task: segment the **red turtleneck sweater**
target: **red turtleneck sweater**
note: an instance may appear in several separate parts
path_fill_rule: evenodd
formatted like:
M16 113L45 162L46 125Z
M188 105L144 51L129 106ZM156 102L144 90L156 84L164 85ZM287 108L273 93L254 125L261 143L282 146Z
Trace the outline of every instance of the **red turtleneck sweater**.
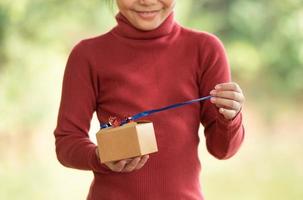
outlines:
M75 46L70 55L65 69L60 107L57 126L54 132L56 139L56 151L58 159L64 166L78 169L94 171L94 178L87 199L93 200L203 200L199 179L200 163L197 152L199 141L198 132L200 121L205 128L205 136L208 151L214 156L220 159L226 159L235 154L241 144L244 137L241 112L232 120L227 120L220 114L215 106L208 101L193 104L151 115L144 118L153 121L159 152L151 154L145 166L139 170L128 173L120 173L111 171L106 165L100 163L95 153L96 145L91 142L88 135L92 115L96 111L100 123L106 123L111 115L119 117L130 116L139 112L202 97L208 95L216 84L230 81L230 70L222 43L214 36L208 33L190 30L181 26L175 21L173 12L157 29L150 31L141 31L133 27L121 13L116 16L117 26L107 33L94 38L84 40Z

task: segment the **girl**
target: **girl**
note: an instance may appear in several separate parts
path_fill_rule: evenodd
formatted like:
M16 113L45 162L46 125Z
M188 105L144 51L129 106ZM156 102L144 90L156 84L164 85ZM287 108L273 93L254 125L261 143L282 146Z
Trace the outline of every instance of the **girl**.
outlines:
M199 178L201 168L197 150L199 142L198 131L200 122L204 125L207 150L218 159L226 159L234 155L240 147L244 137L241 109L244 99L241 89L237 84L231 82L230 71L225 52L222 44L217 37L208 33L191 30L183 27L174 20L174 8L177 0L116 0L119 11L116 16L117 25L110 31L102 35L82 41L75 46L70 55L65 69L60 107L57 126L54 132L56 140L56 151L58 159L64 166L84 170L90 170L95 174L87 199L110 200L203 200ZM111 163L101 164L96 149L96 145L91 142L88 136L92 115L96 111L100 123L106 123L110 116L122 117L130 116L139 112L209 95L213 96L210 100L181 107L145 117L153 122L159 151L157 153Z

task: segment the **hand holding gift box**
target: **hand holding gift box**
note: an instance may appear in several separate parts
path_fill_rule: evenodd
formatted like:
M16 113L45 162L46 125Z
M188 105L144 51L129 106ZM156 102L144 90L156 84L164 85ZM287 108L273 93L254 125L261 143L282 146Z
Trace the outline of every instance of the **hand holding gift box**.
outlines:
M96 134L98 146L98 153L101 163L106 163L113 168L120 168L112 165L119 164L119 162L114 161L121 161L120 165L123 166L128 162L133 162L134 165L139 165L138 169L148 159L148 154L153 153L158 151L156 139L152 122L148 121L139 121L135 122L134 120L150 115L150 114L174 108L201 101L206 100L211 98L211 96L208 96L201 98L168 106L158 109L146 111L137 114L131 117L129 117L121 121L114 117L110 117L109 123L105 124L101 124L101 130ZM141 158L139 157L144 156Z
M100 158L102 163L120 160L144 155L152 153L158 151L157 146L154 130L152 122L144 121L140 121L136 122L131 122L121 126L102 129L97 133L97 140Z

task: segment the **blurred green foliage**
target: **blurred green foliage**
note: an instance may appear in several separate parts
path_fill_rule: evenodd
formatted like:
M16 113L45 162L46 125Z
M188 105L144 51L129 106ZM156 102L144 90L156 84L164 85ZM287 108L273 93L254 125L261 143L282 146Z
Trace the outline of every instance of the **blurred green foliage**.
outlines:
M223 40L229 55L233 73L237 80L242 82L248 85L248 92L253 91L258 95L269 97L268 93L274 97L280 97L284 96L290 99L302 97L303 91L303 85L301 79L303 75L303 1L297 0L283 0L285 1L271 0L266 1L260 0L210 0L206 1L193 1L192 8L193 12L188 16L188 24L202 30L207 30L216 34Z
M254 99L261 105L272 104L272 109L266 107L271 114L276 108L274 104L279 99L291 103L303 99L303 85L301 79L303 72L303 4L301 0L286 0L282 1L274 0L265 1L259 0L189 0L177 2L177 18L183 25L213 33L219 36L225 45L230 59L234 80L240 83L248 97L259 97ZM53 101L49 100L46 95L42 96L37 94L47 93L55 83L45 82L52 68L56 69L58 73L48 81L60 81L62 67L71 48L75 43L84 38L100 34L110 29L115 24L114 15L115 11L110 9L102 0L83 1L79 0L21 0L17 1L9 0L1 0L0 5L0 63L1 119L9 113L13 116L19 116L16 120L30 127L39 120L47 116L44 109L46 105L50 105ZM27 110L33 103L37 109ZM3 123L10 125L10 121L4 121Z
M61 166L48 165L47 160L40 161L41 157L54 152L52 146L43 145L45 140L53 142L52 129L54 128L59 104L61 84L65 63L72 47L82 39L99 35L111 29L115 24L114 17L116 10L105 4L103 0L92 0L88 1L78 0L0 0L0 157L5 159L0 165L0 179L7 181L0 186L0 199L54 199L59 198L67 192L56 184L64 180L64 176L68 171L60 171L61 175L56 176L58 171L63 170ZM223 41L229 57L234 81L238 82L244 91L249 105L255 110L259 110L261 118L267 126L278 124L275 120L281 110L294 109L298 106L302 107L303 93L303 0L181 0L177 2L176 13L177 20L185 26L213 33L217 35ZM273 150L269 152L266 151L270 143L265 143L258 146L260 150L256 151L248 151L247 156L257 152L275 160L265 170L272 179L268 180L253 180L245 182L249 188L255 183L260 183L264 190L249 197L244 196L253 191L242 187L243 193L236 194L237 189L231 190L227 185L221 196L216 193L217 181L223 189L222 180L235 180L235 185L241 185L241 181L250 174L249 170L264 170L258 163L243 163L230 166L236 173L240 173L238 178L234 176L215 171L209 172L205 179L210 182L210 192L206 195L215 199L226 198L225 194L231 195L232 199L284 199L290 197L294 200L302 194L296 185L302 180L302 172L295 166L302 166L300 161L290 159L292 155L302 155L302 149L292 148L289 155L278 161L278 157ZM40 153L41 147L33 147L36 143L49 149L35 158L27 158L32 156L33 148ZM271 196L277 188L284 192L273 198ZM283 189L283 184L280 179L293 184ZM289 174L287 170L289 163L298 163L289 168L293 170ZM258 162L267 162L264 157L252 160ZM40 183L51 186L45 190L40 188ZM33 181L32 177L44 177L42 181ZM32 142L33 138L39 136L43 137L38 141ZM68 191L74 195L72 199L77 198L79 193ZM23 144L6 142L20 140ZM14 154L8 151L18 147ZM26 167L22 168L22 162L26 163ZM76 177L70 184L77 182ZM70 174L71 180L76 174ZM49 160L55 161L54 155ZM82 191L89 191L85 187ZM45 131L45 126L50 129ZM233 194L227 193L234 190ZM268 131L265 127L264 133Z

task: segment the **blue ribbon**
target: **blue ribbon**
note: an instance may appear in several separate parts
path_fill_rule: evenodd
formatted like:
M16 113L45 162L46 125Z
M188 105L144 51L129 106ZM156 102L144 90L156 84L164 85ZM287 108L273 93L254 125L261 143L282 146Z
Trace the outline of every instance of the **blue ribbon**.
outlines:
M132 120L136 120L143 117L147 116L154 113L159 112L166 110L175 108L186 105L201 101L203 101L211 98L211 96L207 96L200 98L184 102L171 105L158 109L149 110L147 111L141 112L125 119L121 122L120 126L121 126L127 123ZM105 124L102 124L100 125L101 129L111 127L111 124L109 123Z

